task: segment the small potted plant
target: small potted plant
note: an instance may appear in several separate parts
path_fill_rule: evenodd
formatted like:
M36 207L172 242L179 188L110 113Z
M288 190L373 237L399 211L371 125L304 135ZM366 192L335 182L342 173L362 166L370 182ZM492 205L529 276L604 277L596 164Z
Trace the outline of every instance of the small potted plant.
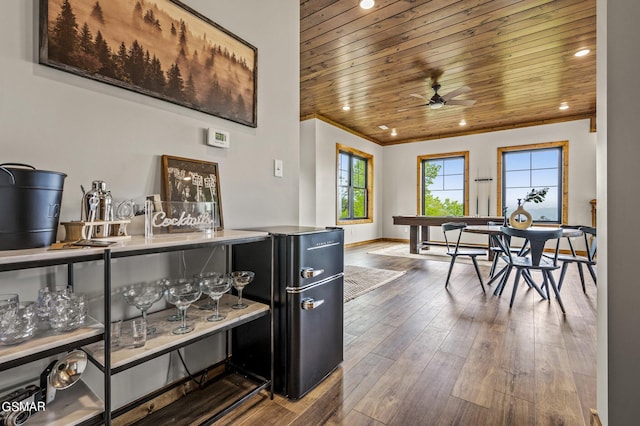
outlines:
M550 188L546 187L538 190L534 188L526 195L524 199L518 199L518 208L510 215L510 226L520 229L525 229L532 225L532 215L523 208L524 203L529 202L539 203L543 202Z
M541 189L537 190L534 188L529 192L523 200L523 204L527 202L530 202L539 203L543 202L550 188L546 187ZM518 199L520 206L520 198L519 201Z

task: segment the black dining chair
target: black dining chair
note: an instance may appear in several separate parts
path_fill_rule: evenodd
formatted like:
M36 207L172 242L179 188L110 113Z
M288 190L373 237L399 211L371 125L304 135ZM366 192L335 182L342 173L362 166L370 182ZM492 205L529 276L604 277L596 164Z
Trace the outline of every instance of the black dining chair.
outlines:
M495 290L494 294L501 295L513 268L517 269L509 307L513 306L519 282L521 277L540 294L543 299L550 299L549 283L550 284L564 315L565 309L561 299L559 291L554 278L552 272L560 267L557 260L560 239L563 233L563 229L518 229L504 226L500 228L507 238L502 239L500 243L504 252L502 256L507 264L507 269ZM508 240L512 237L524 238L528 243L528 254L514 254L510 249ZM542 256L547 241L556 240L555 249L553 257ZM543 278L543 286L538 286L534 281L530 273L535 270L541 271Z
M450 264L445 285L447 289L455 261L458 256L466 256L471 258L477 274L483 292L485 292L484 283L479 268L477 260L477 256L483 256L487 254L486 250L482 249L460 247L460 239L463 231L467 224L460 222L448 222L441 225L443 232L447 249L447 255L451 256Z
M495 276L499 260L501 260L504 253L504 249L498 245L492 243L496 240L490 237L489 251L493 252L493 257L492 264L490 269L489 276L493 281L494 276ZM517 254L521 252L526 254L527 246L517 247L512 247L511 244L510 237L503 235L501 237L507 239L509 244L511 253ZM503 225L492 221L487 223L488 226L492 226Z
M562 262L560 277L558 281L558 290L562 288L563 283L568 266L574 262L577 266L583 291L586 293L585 279L582 265L586 266L592 278L595 285L597 285L596 273L594 267L596 264L597 240L595 227L579 226L580 233L573 236L567 237L571 253L565 254L561 252L558 256L558 261ZM584 244L586 256L579 255L575 249L573 241L581 238L584 240Z

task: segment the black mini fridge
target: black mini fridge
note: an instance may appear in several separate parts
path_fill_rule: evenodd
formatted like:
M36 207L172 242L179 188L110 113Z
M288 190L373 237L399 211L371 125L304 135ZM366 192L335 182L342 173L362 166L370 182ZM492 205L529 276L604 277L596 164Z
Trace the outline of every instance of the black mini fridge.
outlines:
M270 260L263 257L265 242L233 246L232 265L234 270L252 268L256 274L256 282L245 287L243 293L249 298L266 303L271 302L273 307L274 357L274 390L292 399L299 399L327 377L343 360L343 300L344 234L342 228L322 228L287 226L277 226L252 230L268 232L273 236L274 257L271 269ZM261 324L252 323L241 327L234 333L233 346L233 358L235 363L254 371L264 364L264 359L270 355L260 351L269 335L269 321L265 318ZM270 290L269 280L264 278L271 272L273 277L273 295ZM262 371L263 376L269 377L266 371Z

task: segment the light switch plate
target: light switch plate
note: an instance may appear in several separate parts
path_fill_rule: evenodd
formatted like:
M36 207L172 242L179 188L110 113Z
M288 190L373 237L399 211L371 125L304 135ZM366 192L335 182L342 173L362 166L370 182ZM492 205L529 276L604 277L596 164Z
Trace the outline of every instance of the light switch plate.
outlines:
M275 159L274 162L274 176L277 177L283 177L283 161L281 160Z

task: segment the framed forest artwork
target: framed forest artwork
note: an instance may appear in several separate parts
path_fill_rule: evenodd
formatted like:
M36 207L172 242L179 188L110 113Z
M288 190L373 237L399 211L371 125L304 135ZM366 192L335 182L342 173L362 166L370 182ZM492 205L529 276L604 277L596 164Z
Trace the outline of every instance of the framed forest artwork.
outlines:
M157 98L252 127L257 127L257 49L248 43L184 4L172 0L40 0L40 42L39 59L42 64Z
M181 202L215 202L215 212L214 217L216 230L223 230L223 223L220 190L219 172L217 163L185 158L163 155L162 160L162 194L164 201Z

